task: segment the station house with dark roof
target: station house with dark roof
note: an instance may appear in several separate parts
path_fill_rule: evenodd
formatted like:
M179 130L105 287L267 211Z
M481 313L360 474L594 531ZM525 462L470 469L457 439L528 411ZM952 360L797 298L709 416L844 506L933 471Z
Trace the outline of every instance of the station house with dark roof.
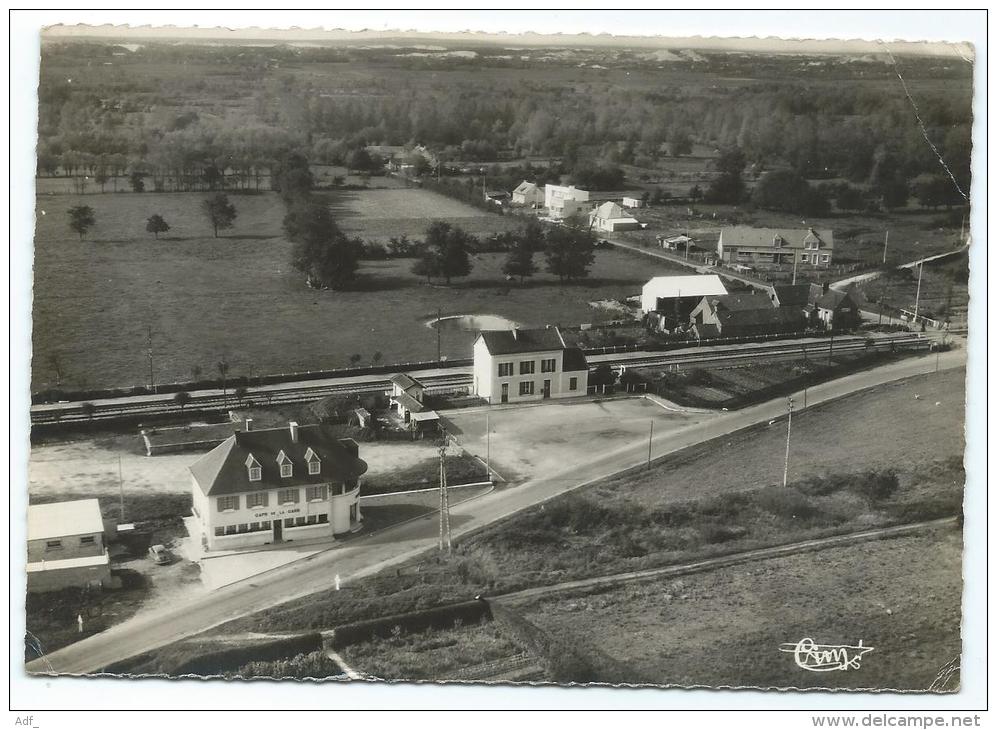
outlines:
M479 334L473 346L474 359L473 388L476 395L493 404L582 396L586 394L588 383L588 366L584 355L580 349L567 346L557 327L543 329L516 329L505 331L484 331Z

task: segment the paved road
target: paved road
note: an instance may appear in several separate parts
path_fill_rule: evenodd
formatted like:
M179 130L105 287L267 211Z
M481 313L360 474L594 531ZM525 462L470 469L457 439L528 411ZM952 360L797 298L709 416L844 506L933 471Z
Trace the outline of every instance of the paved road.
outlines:
M247 580L156 610L142 613L121 624L27 664L31 673L90 674L116 661L186 638L222 623L300 597L330 588L337 573L346 581L356 581L435 549L438 533L436 519L429 517L361 538ZM451 521L455 538L578 487L645 462L648 452L647 440L600 454L589 462L567 466L563 472L543 480L530 481L453 507ZM809 388L808 404L813 405L893 380L936 370L965 366L965 349L940 354L907 359ZM785 413L785 399L779 399L734 412L724 413L705 422L665 434L653 441L652 450L655 458L781 415Z

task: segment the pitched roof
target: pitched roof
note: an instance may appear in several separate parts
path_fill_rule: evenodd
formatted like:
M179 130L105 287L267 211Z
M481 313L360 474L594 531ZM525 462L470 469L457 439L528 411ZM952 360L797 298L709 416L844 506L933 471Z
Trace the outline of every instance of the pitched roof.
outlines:
M611 201L607 201L592 211L592 216L603 219L633 219L620 205Z
M646 283L643 288L643 294L649 294L659 298L698 297L718 295L726 295L727 291L718 275L713 274L701 275L662 276L653 278Z
M747 226L733 226L721 229L721 238L725 246L768 247L774 247L776 239L781 239L781 247L800 249L804 248L807 241L816 237L819 241L822 248L833 249L833 232L829 229L817 229L809 228L797 229L775 228L758 228Z
M200 489L207 495L223 495L354 479L367 471L367 464L356 456L351 448L336 437L332 429L325 425L299 425L297 442L292 441L290 428L283 428L238 432L191 465L190 470ZM320 474L309 475L304 454L310 449L321 461ZM281 478L277 457L282 451L294 466L292 477ZM262 473L262 480L250 482L246 465L251 455L259 463Z
M568 372L588 371L588 366L587 361L584 354L581 349L572 347L564 349L563 358L563 371Z
M846 299L854 305L856 304L848 291L842 291L833 289L829 289L825 293L820 285L812 285L816 290L812 292L813 302L816 306L826 309L833 310L840 306Z
M744 311L760 309L765 310L772 310L774 306L769 297L765 294L751 292L753 293L745 293L731 294L714 297L709 297L710 302L729 311Z
M411 388L424 389L423 384L419 381L406 373L398 373L391 377L390 382L403 390L403 391L408 392Z
M391 399L398 403L410 412L419 412L424 410L425 406L406 392L399 393L401 394L391 396Z
M810 284L800 284L798 285L776 285L772 287L773 292L777 300L779 306L785 307L792 306L805 307L810 301Z
M502 355L520 353L548 351L565 349L565 344L557 327L552 328L482 331L478 337L483 338L488 352L492 355Z
M801 324L804 316L801 310L770 307L766 309L751 309L731 311L725 309L718 312L718 320L726 327L736 327L766 325L784 325L788 326Z
M537 185L534 183L528 181L524 181L515 188L514 193L517 194L525 194L537 190Z
M37 540L89 534L103 532L104 527L98 499L89 499L41 504L29 504L28 509L27 540Z

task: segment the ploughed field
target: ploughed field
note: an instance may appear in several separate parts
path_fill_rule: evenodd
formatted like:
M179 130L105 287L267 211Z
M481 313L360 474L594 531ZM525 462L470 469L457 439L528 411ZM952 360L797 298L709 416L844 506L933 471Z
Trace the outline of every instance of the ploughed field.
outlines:
M229 195L238 212L234 225L215 239L200 206L208 193L41 195L37 197L33 295L32 391L149 385L149 334L151 328L153 377L156 383L191 380L194 367L206 377L216 377L215 364L224 357L230 364L229 377L347 367L352 354L359 354L364 365L379 351L385 364L436 359L437 333L424 324L441 312L447 314L495 314L526 325L596 323L613 317L588 302L636 294L647 277L671 272L668 264L610 250L599 250L586 283L561 286L550 274L539 274L524 285L507 281L501 271L504 254L482 254L474 257L472 274L448 287L430 285L410 272L412 260L364 261L357 290L347 292L315 291L289 265L290 245L280 228L285 209L276 194ZM419 190L344 191L332 206L346 231L375 239L405 233L420 237L430 221L442 216L479 234L516 224L512 217L494 216L436 194ZM94 208L97 224L82 243L67 225L69 207L86 204ZM442 355L468 358L474 333L450 333L441 338ZM159 213L172 227L157 240L144 230L147 217Z

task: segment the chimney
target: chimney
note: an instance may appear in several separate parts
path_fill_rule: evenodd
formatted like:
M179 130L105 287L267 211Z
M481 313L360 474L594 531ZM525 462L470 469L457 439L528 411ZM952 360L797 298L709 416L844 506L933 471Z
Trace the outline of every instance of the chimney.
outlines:
M245 419L244 432L250 432L252 429L253 418L247 417Z
M293 443L298 443L298 433L299 427L297 421L289 421L289 428L291 439Z
M514 340L518 340L518 327L513 327L512 332Z

